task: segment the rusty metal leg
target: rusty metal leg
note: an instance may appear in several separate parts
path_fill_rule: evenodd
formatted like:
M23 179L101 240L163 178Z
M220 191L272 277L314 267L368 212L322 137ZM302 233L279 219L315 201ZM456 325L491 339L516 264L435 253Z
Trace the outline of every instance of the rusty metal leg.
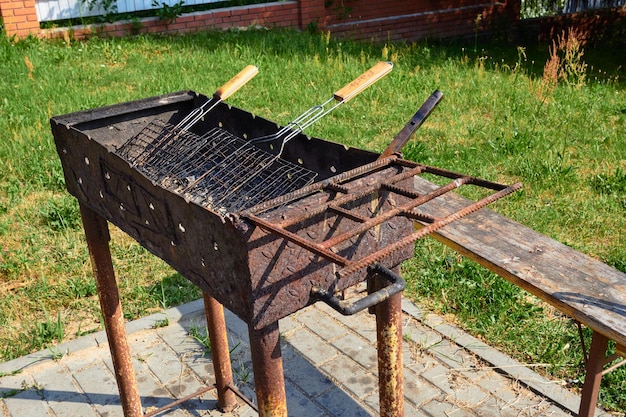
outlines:
M590 417L594 416L597 403L599 390L605 362L607 348L609 339L603 335L594 331L592 337L592 341L589 353L589 358L587 362L585 379L582 391L581 401L579 411L579 417Z
M259 417L287 417L286 396L280 343L280 339L278 321L259 330L254 329L252 325L248 326L255 384L255 389L257 397L258 409Z
M402 321L401 292L376 305L375 309L376 315L377 341L379 381L379 393L380 417L404 417L404 394L402 348ZM384 284L376 282L377 287Z
M81 203L80 208L85 234L95 278L108 341L124 414L127 417L138 417L143 415L140 398L134 371L132 364L130 351L126 336L125 325L109 247L109 235L107 221L102 217Z
M234 392L228 388L233 385L233 379L224 313L223 306L216 300L205 292L203 293L208 335L210 340L212 359L215 374L218 397L218 407L221 411L226 412L231 411L236 405L236 397Z

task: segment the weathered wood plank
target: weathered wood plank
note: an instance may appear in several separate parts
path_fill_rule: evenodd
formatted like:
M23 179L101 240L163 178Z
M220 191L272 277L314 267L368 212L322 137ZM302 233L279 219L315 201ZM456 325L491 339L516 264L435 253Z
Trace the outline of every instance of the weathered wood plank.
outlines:
M564 313L622 345L626 344L626 274L490 210L483 209L443 228L433 237L554 306ZM467 204L467 200L454 193L420 208L430 215L439 216ZM426 192L434 186L424 179L417 177L414 182L417 192Z

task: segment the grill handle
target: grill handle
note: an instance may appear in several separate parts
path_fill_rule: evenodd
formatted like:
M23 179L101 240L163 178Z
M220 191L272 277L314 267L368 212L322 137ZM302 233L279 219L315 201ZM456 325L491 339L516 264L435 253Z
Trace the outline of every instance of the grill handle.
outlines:
M390 72L393 68L393 63L384 61L378 63L345 86L333 94L336 101L343 103L348 101Z
M399 153L404 146L417 129L421 126L439 103L443 97L443 93L436 89L422 105L411 119L396 136L393 140L381 154L379 158L380 159L388 157L395 153Z
M352 315L386 300L392 296L403 291L406 285L406 283L402 277L379 263L376 263L368 267L368 273L375 273L389 281L389 285L374 292L354 302L340 299L326 290L316 287L311 288L311 298L322 301L338 312L345 316Z
M226 83L221 86L213 95L214 98L218 100L225 100L233 94L255 76L256 76L258 72L258 68L253 65L248 65L236 75L232 78Z

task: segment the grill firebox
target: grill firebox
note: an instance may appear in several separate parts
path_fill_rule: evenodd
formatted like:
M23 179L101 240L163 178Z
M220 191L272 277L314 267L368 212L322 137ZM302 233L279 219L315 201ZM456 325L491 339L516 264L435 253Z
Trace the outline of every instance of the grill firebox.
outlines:
M250 146L246 140L271 135L280 128L275 123L222 103L186 132L178 132L172 127L208 98L189 91L55 117L50 121L64 171L68 191L79 200L115 365L131 376L117 377L126 415L142 415L127 356L115 280L108 251L106 220L110 221L203 290L211 333L221 407L230 408L234 401L227 392L234 390L229 369L228 348L220 314L220 303L248 323L260 416L286 415L277 320L321 299L346 315L369 306L376 311L379 340L379 372L381 381L396 379L394 392L381 385L381 414L400 416L402 411L401 338L400 292L404 284L397 273L400 263L413 256L413 241L517 189L402 160L397 155L381 159L377 154L298 134L280 150L265 142ZM434 219L419 213L419 205L464 185L475 185L496 192L446 218ZM271 170L255 172L253 181L242 183L241 178L253 175L236 169L243 164L233 154L248 146L264 160L273 162ZM448 183L429 195L420 195L412 191L414 176L426 173L447 179ZM372 292L369 296L350 305L334 295L366 279ZM196 170L198 164L209 164L200 171L216 173L206 184ZM162 139L167 132L167 144L153 152ZM271 184L265 192L258 191L262 184ZM415 220L425 227L415 232Z

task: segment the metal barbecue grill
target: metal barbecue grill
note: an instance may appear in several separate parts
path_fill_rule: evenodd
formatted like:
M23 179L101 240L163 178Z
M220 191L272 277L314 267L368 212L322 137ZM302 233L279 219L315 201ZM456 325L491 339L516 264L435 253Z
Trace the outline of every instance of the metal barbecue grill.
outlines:
M182 92L53 118L51 122L68 189L79 201L96 278L123 405L126 416L143 416L130 362L108 243L106 220L114 223L204 291L220 407L230 409L235 402L222 309L222 304L248 323L259 416L287 416L277 320L321 299L345 315L370 307L377 315L381 415L403 416L400 293L405 285L398 272L400 263L413 255L413 241L518 189L519 184L511 187L404 160L396 152L431 111L441 96L438 92L419 110L382 156L296 133L277 150L265 142L254 143L250 138L268 138L282 130L279 125L220 102L188 131L175 126L208 99L193 92ZM443 218L431 218L420 212L419 207L446 193L468 185L490 190L484 198ZM413 176L425 174L448 180L446 184L425 195L413 191ZM369 295L355 302L341 299L341 291L367 280Z

